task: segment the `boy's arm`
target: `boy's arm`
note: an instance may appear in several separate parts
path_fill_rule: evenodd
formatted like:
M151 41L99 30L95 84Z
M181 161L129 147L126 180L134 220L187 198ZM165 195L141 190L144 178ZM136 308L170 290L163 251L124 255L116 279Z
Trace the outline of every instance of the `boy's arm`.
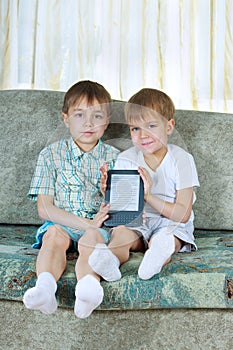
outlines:
M186 223L189 219L191 214L192 209L193 191L193 187L184 189L177 191L177 196L176 201L175 203L171 203L163 200L154 195L150 194L146 196L146 202L158 212L162 215L174 221L182 223Z
M193 195L193 187L183 189L176 192L176 202L174 203L167 202L152 194L151 193L152 180L149 174L145 169L140 167L138 170L143 179L144 185L145 201L158 212L162 215L174 221L184 223L188 221L192 211Z
M79 217L76 215L68 212L55 206L53 202L53 196L45 195L38 195L37 202L38 214L40 218L44 220L48 220L58 224L78 229L84 230L91 226L96 227L101 227L103 223L108 217L109 205L102 204L99 211L95 216L93 220Z

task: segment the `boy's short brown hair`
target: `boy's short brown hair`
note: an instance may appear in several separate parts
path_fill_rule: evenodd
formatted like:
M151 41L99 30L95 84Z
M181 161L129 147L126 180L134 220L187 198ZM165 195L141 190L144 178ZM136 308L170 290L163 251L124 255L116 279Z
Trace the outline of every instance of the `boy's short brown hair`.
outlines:
M111 109L110 105L111 103L111 97L108 91L100 84L99 83L87 80L83 80L85 81L80 81L75 84L69 88L64 97L64 99L62 111L63 113L67 114L70 107L79 102L83 97L87 98L88 103L92 104L95 98L100 104L106 104L107 113L110 115Z
M175 111L175 107L173 102L169 96L163 92L159 90L150 88L143 88L131 97L126 105L125 110L125 114L127 122L136 116L143 115L143 110L154 110L168 120L173 119ZM139 108L141 107L145 107L147 108Z

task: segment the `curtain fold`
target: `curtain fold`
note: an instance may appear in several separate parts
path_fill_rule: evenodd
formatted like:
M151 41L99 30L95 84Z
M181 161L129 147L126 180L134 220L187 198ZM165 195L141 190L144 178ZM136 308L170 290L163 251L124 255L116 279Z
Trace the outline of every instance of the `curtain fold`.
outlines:
M0 0L0 89L42 89L66 91L77 80L88 79L100 82L109 90L113 98L127 100L130 96L143 87L152 87L161 89L171 96L177 109L190 109L233 113L233 71L232 67L233 55L233 0L29 0Z

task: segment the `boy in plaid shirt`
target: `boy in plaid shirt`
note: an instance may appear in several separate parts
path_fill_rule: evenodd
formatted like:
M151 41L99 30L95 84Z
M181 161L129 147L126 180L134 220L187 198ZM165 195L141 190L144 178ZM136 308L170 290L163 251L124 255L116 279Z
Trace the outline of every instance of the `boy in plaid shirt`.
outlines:
M105 161L112 169L119 151L113 147L102 142L101 138L109 123L111 97L104 87L97 83L89 81L80 81L71 87L65 95L62 113L63 120L71 135L70 139L63 139L50 145L41 151L33 177L28 195L30 199L37 200L38 214L45 222L38 230L34 248L40 248L36 264L37 280L35 287L31 288L24 293L23 302L27 308L37 310L47 314L55 312L57 308L57 303L55 295L57 288L57 282L66 268L66 253L73 243L78 246L79 255L75 269L78 282L75 291L76 298L74 310L77 317L84 318L89 316L95 308L99 306L103 299L103 289L100 283L100 277L91 268L88 263L88 258L96 244L109 242L109 232L100 227L108 216L109 206L102 203L103 199L100 190L100 167ZM90 229L86 234L86 229L92 227L98 228L94 235Z

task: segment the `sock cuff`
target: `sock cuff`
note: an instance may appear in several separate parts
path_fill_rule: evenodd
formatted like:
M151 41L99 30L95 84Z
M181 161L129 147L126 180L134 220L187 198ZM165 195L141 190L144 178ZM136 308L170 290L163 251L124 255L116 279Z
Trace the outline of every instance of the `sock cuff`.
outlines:
M96 244L94 249L107 249L108 248L106 244L104 243L98 243Z
M100 285L100 284L99 280L92 275L90 274L88 274L84 276L78 281L77 285L79 283L84 283L82 282L89 283L99 285Z
M49 272L43 272L38 275L37 281L36 285L41 284L45 285L45 284L52 288L54 293L56 292L57 288L57 284L55 279L53 275Z
M120 267L120 262L118 258L111 250L106 244L102 243L98 243L97 245L96 243L95 249L104 249L109 251L109 253L110 251L112 255L117 266L118 267Z
M90 274L88 274L84 276L77 282L75 290L75 295L77 292L78 287L79 289L80 284L86 284L90 286L90 288L94 285L98 286L98 287L102 288L100 283L99 280Z

